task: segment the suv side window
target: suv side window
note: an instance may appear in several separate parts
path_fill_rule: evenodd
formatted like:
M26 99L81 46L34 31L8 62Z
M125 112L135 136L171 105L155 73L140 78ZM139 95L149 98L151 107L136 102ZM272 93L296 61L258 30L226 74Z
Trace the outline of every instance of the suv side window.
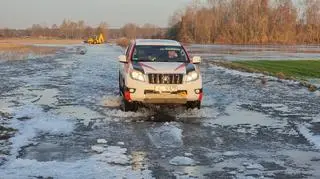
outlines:
M183 48L181 51L181 55L183 58L187 58L186 54Z

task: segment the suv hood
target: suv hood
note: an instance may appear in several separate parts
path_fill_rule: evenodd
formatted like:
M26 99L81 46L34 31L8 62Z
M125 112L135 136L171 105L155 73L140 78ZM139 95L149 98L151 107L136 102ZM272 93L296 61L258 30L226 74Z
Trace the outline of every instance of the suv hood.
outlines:
M134 62L136 63L132 63L133 70L134 69L142 72L145 74L159 73L174 74L185 74L187 73L195 70L195 66L194 65L190 63L176 62Z

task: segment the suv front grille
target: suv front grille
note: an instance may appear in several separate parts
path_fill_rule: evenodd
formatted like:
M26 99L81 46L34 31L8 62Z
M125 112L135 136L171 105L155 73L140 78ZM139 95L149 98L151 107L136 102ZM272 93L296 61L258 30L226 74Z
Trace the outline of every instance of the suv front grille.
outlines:
M183 78L183 74L148 74L149 82L151 84L182 84Z

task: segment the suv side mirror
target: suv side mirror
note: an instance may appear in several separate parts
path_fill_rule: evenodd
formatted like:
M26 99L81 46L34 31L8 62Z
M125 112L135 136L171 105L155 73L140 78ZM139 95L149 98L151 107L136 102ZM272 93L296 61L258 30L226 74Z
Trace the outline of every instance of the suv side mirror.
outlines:
M123 63L127 63L127 59L125 55L121 55L118 57L119 61L119 62Z
M199 56L194 56L192 59L192 63L194 64L198 64L201 63L201 57Z

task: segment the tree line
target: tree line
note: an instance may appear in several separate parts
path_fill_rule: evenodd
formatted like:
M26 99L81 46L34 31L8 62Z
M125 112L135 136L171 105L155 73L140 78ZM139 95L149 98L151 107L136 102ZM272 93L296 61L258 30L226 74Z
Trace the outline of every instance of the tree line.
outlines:
M65 19L60 25L54 24L50 27L49 27L45 25L37 24L33 24L32 27L25 29L11 29L7 28L3 29L0 29L0 37L10 38L15 37L22 37L45 38L49 38L70 39L80 39L86 37L92 36L94 34L98 33L102 33L107 35L107 29L108 27L106 22L102 22L97 26L99 27L92 27L88 25L86 25L84 21L81 20L76 22L74 21Z
M184 10L176 12L171 19L171 27L168 31L168 37L174 39L185 42L194 43L214 43L237 44L320 44L320 0L300 0L298 5L291 0L208 0L204 3L199 1L195 1Z
M141 26L131 23L126 24L122 27L118 29L109 29L107 22L101 22L97 27L93 27L88 25L83 21L74 21L65 19L60 25L54 24L50 27L45 25L35 24L31 27L26 29L10 29L6 28L4 29L0 29L0 38L26 37L37 38L44 38L67 39L86 39L93 36L98 35L101 33L108 39L116 39L121 37L125 37L130 39L137 38L165 38L166 30L155 25L151 24L145 24Z
M0 29L0 38L21 37L50 38L73 39L85 39L89 37L103 33L107 39L117 39L123 37L128 39L141 38L168 38L177 40L188 43L197 43L248 44L320 44L320 0L298 0L299 4L294 3L293 0L195 0L185 8L174 13L169 23L169 28L161 28L155 25L151 24L138 25L133 23L129 23L118 29L109 29L107 22L102 22L96 27L92 27L88 25L83 21L77 21L65 20L59 25L54 24L50 28L44 25L36 24L30 28L22 30L10 29Z

